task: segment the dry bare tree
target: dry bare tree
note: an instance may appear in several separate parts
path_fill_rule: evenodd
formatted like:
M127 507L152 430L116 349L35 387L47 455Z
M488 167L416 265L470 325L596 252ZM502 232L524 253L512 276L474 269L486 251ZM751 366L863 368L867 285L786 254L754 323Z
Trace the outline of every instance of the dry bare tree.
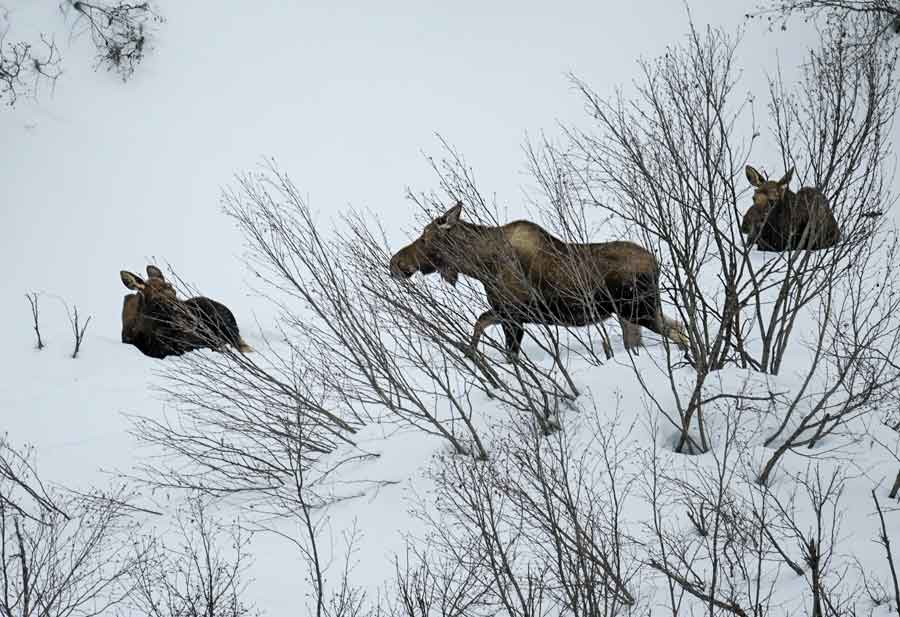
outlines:
M246 572L249 565L249 535L241 530L237 523L226 523L212 513L210 505L202 496L193 495L176 511L173 531L168 539L159 535L145 537L136 545L139 556L131 576L134 588L130 598L130 605L141 614L153 617L246 617L257 612L244 599L246 588Z
M41 507L29 514L23 509L21 496L35 497L35 488L26 486L21 475L8 476L5 472L0 478L0 565L0 615L7 617L41 617L47 615L66 617L89 617L102 614L121 604L131 592L126 578L140 556L131 553L130 535L135 532L130 492L124 488L80 494L55 491L46 499L41 496ZM25 468L20 461L18 470Z
M779 423L766 437L764 444L775 449L760 471L759 482L767 483L776 465L787 451L802 449L809 453L829 437L861 429L855 421L878 411L880 406L893 390L900 378L893 352L900 343L900 324L896 319L900 294L895 277L896 240L891 240L889 246L871 245L864 254L857 254L846 275L823 292L815 326L818 331L811 346L814 351L803 370L805 378L801 386L790 393L790 398L781 400L782 411Z
M845 239L832 249L819 251L785 251L760 260L739 232L745 186L744 167L759 131L751 97L736 95L738 40L718 30L691 30L685 44L671 47L662 58L641 64L641 76L631 97L620 93L609 99L597 95L583 82L575 80L594 122L594 129L568 128L563 145L542 142L531 157L544 191L577 232L585 210L598 205L625 234L652 249L662 264L662 287L684 323L691 340L689 388L675 382L680 359L669 354L663 368L675 399L675 410L659 404L658 408L678 430L677 451L705 451L709 448L704 426L705 383L711 373L730 365L778 375L786 356L801 340L814 349L807 371L807 384L839 358L826 352L832 336L845 337L833 325L853 319L858 325L847 370L863 372L863 364L878 363L872 389L859 382L854 394L869 402L883 395L896 378L891 358L879 357L878 347L897 332L889 303L870 313L855 311L848 293L874 301L880 286L893 280L867 280L880 259L890 259L893 251L872 212L886 212L893 202L886 162L892 150L886 135L897 108L896 52L883 44L875 53L861 54L847 42L846 30L854 24L825 27L819 48L812 50L801 68L802 80L789 89L776 76L770 84L769 121L785 169L796 168L801 182L819 187L834 211ZM798 333L796 325L818 314L814 331ZM842 376L830 384L841 388Z
M28 300L31 311L33 323L33 327L36 337L36 347L39 351L45 347L41 336L39 320L39 294L36 292L32 292L25 295L27 300Z
M312 370L356 417L409 424L447 440L455 451L482 458L487 455L474 424L476 392L496 398L532 413L540 424L552 425L552 410L560 399L572 398L570 379L560 385L547 369L528 362L502 367L469 356L470 324L476 320L478 305L484 305L483 295L467 282L451 290L445 286L405 284L392 279L387 268L391 253L375 218L351 211L332 231L320 225L287 176L270 165L262 175L240 177L238 190L226 194L226 207L249 239L251 268L281 308L288 338L309 343L309 349L320 361ZM448 403L436 409L432 405L436 394Z
M888 37L892 37L900 33L900 4L895 0L768 0L747 16L766 19L771 27L778 25L782 30L787 29L790 18L800 16L807 20L815 20L823 18L831 23L835 23L852 21L865 27L854 38L859 44L870 45L875 41Z
M156 445L163 456L143 466L142 480L158 487L190 491L206 498L225 498L244 509L247 529L274 534L294 544L309 569L315 607L308 607L319 616L351 617L358 608L358 596L347 575L335 586L328 575L334 573L327 534L327 505L364 496L370 491L389 482L375 478L361 479L357 482L333 481L345 468L377 456L356 446L352 438L363 422L339 407L322 387L317 374L307 370L314 358L298 347L277 354L264 347L254 354L246 354L227 346L219 352L196 351L185 354L164 371L162 391L178 406L178 419L134 418L133 432L141 442ZM221 337L214 328L201 324L194 335L213 343Z
M38 44L22 41L9 41L10 22L8 12L0 5L0 101L12 107L22 97L35 96L41 84L47 81L51 88L61 74L59 50L52 38L42 34Z
M884 512L874 489L871 493L878 517L879 529L877 539L878 543L882 546L885 552L885 556L889 569L893 592L893 600L895 610L900 617L900 582L889 536L888 534L884 516Z
M73 305L71 312L66 304L67 314L72 331L73 339L73 346L72 359L76 359L80 351L86 331L92 316L89 315L85 321L80 321L77 305Z
M22 452L10 445L6 435L0 435L0 482L4 487L4 491L0 493L0 507L5 507L24 516L36 516L33 506L37 506L38 510L53 511L66 516L54 503L50 493L37 474L31 461L33 456L30 448Z
M829 472L816 465L810 465L804 474L795 477L796 493L786 498L773 497L772 501L777 511L780 523L786 528L805 568L805 581L809 588L810 614L818 617L848 614L847 610L855 601L856 589L848 590L842 585L847 568L841 568L837 563L837 546L840 536L840 526L845 514L840 504L846 482L842 473L837 468ZM807 509L812 511L812 518L800 514Z
M150 34L150 25L163 20L151 1L132 2L119 0L64 0L61 6L74 15L72 26L74 33L83 29L88 31L96 52L96 66L118 73L124 81L130 78L138 64L143 61Z
M668 608L673 616L698 605L710 615L762 616L769 614L780 561L778 545L772 532L774 527L764 499L756 503L748 501L746 488L754 484L742 475L748 444L742 425L748 422L750 414L732 399L720 399L716 412L724 418L720 430L710 432L715 445L706 461L694 459L684 468L674 460L672 453L655 448L647 450L643 483L645 497L653 512L646 526L646 564L663 576L666 582ZM654 431L658 431L658 421L653 421Z
M152 2L132 2L120 0L61 0L60 7L63 14L68 17L73 38L87 32L95 49L96 67L115 72L126 82L149 50L154 26L164 21ZM52 36L45 33L40 34L40 41L9 40L9 33L12 27L7 10L0 6L0 101L12 106L22 97L37 96L41 85L46 82L52 89L62 73L62 58Z
M637 604L634 587L637 566L624 514L633 484L622 468L629 455L626 445L629 431L617 417L605 421L594 408L584 420L586 430L576 438L564 429L545 436L521 416L513 414L514 430L498 442L488 462L449 456L438 461L432 471L437 496L435 505L423 504L418 514L426 524L426 537L411 538L404 568L398 567L396 614L417 617L421 615L538 615L542 614L607 615L624 614Z

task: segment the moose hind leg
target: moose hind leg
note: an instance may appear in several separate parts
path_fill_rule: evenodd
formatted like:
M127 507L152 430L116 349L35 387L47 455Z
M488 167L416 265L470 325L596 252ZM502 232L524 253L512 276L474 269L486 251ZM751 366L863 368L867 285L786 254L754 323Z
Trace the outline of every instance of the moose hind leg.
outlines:
M638 349L642 344L641 326L630 322L624 319L620 315L619 321L623 334L623 339L626 350Z
M657 311L654 315L642 315L636 322L636 323L670 340L683 350L687 350L689 346L689 340L682 326L678 322L663 315L661 311Z
M522 324L510 321L504 321L502 325L505 337L505 348L507 360L512 363L517 360L521 348L521 344L524 334L524 328Z

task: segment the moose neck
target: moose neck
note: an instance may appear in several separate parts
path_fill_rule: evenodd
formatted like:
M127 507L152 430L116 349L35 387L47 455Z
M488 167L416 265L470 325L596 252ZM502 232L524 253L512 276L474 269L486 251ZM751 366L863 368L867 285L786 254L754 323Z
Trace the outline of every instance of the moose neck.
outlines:
M502 228L497 226L485 226L459 221L449 235L448 243L452 249L446 264L460 273L479 280L492 273L500 259L505 245Z
M777 202L776 206L783 208L789 208L793 205L795 200L796 194L788 188L785 188L782 198Z
M149 319L169 321L176 315L180 301L176 299L158 297L151 300L144 300L144 313Z

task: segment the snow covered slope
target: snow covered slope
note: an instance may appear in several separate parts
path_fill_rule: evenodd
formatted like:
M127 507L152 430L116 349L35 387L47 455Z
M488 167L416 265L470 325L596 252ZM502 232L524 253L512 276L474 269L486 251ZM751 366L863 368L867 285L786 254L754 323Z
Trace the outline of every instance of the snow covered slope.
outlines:
M128 85L90 70L87 51L76 40L64 47L67 69L54 94L0 113L0 211L2 282L0 289L0 428L14 445L32 444L43 479L61 486L85 489L134 471L158 452L140 445L130 433L130 417L177 418L180 410L158 390L166 384L159 372L173 363L148 359L119 340L122 288L119 269L141 270L147 262L170 263L188 281L233 309L249 343L259 348L273 329L274 308L248 291L253 283L241 263L242 238L220 210L219 192L235 172L254 167L262 156L274 155L325 217L349 204L377 212L395 246L410 240L413 212L403 198L405 187L432 187L433 179L419 151L433 149L436 130L466 153L480 180L515 217L524 216L519 175L523 132L549 127L555 119L576 123L583 115L581 100L569 94L563 72L571 70L598 87L610 89L633 78L635 57L657 55L685 29L681 4L661 0L636 6L571 3L524 7L519 2L489 10L480 1L427 10L415 2L344 7L235 2L160 2L166 20L154 52ZM328 507L325 546L337 564L343 556L343 534L357 527L353 579L373 599L392 580L395 556L405 556L405 537L429 534L418 509L434 514L437 495L431 473L451 458L444 441L407 427L374 424L362 430L357 443L379 456L344 469L336 480L344 490L363 494ZM617 336L616 359L599 368L575 360L571 370L587 404L580 411L564 410L560 419L575 451L599 466L601 447L591 440L599 424L620 444L622 478L641 478L654 451L666 471L691 483L716 465L716 454L688 458L671 453L671 431L653 416ZM841 522L833 580L850 588L862 582L861 571L887 580L870 490L889 486L900 467L894 455L871 437L896 447L897 436L872 421L868 430L818 445L823 477L839 469L849 478L840 502ZM256 534L248 598L269 615L304 614L311 588L296 547L276 535ZM752 501L751 474L771 453L752 432L773 419L750 413L745 419L746 447L731 467L737 496ZM781 45L786 64L796 60L792 41L760 28L749 31L745 53L760 66L747 85L759 88ZM808 608L807 582L775 562L764 570L767 582L775 578L773 615ZM476 396L476 424L497 448L512 434L514 418L494 401ZM5 2L24 36L57 19L55 7L22 0ZM636 543L650 542L646 525L652 522L646 496L636 489L626 500L622 523ZM694 7L696 22L737 25L753 3L711 3ZM648 349L635 360L661 398L672 397L657 366L665 354L659 341L648 335ZM661 577L642 573L640 607L647 614L662 614L668 591ZM92 318L78 359L70 358L73 342L64 301ZM790 474L805 475L812 459L789 453L772 487L790 495ZM41 291L40 325L46 348L36 351L25 292ZM729 369L720 388L733 392L755 376ZM765 387L790 391L799 384L791 370ZM900 543L900 517L893 503L887 533ZM711 434L722 440L724 418L711 417ZM808 507L798 503L798 521L810 526ZM159 494L146 502L170 514ZM599 487L607 487L603 469L592 469ZM283 523L285 533L297 533L294 523ZM890 614L884 604L873 615ZM785 549L797 560L797 546ZM541 354L532 344L525 354Z

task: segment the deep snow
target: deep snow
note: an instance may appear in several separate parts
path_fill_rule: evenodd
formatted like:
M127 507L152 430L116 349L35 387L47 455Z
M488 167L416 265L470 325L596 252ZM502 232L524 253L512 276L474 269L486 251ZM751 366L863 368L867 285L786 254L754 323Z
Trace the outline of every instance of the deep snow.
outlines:
M602 89L630 81L637 56L652 57L685 30L681 4L661 0L636 6L572 3L524 7L517 3L487 11L480 1L427 10L418 4L286 7L284 3L163 2L160 10L167 18L153 54L128 85L90 70L84 43L65 43L66 71L54 94L0 113L0 165L3 284L0 289L4 352L0 358L0 427L14 444L34 444L41 476L55 484L79 488L102 484L152 453L136 447L126 415L161 417L178 411L158 393L160 364L119 343L120 268L138 270L155 258L233 309L251 346L260 341L257 324L270 329L273 310L252 294L240 262L241 238L219 210L218 193L235 172L254 166L262 155L273 155L322 212L333 212L349 203L377 211L397 246L408 240L412 227L403 189L430 187L433 180L419 151L434 148L433 131L441 132L469 158L483 186L521 215L522 133L582 118L581 102L569 92L562 73L570 70ZM348 471L348 479L386 480L392 484L329 508L330 530L339 548L341 532L356 522L362 533L356 556L355 580L374 595L392 572L393 555L403 550L403 535L421 529L408 510L430 488L424 473L445 444L416 432L372 426L363 434L364 445L382 456ZM893 480L897 462L869 440L844 446L856 463L845 496L841 543L871 571L883 572L884 561L876 544L869 489ZM256 537L250 599L271 616L297 609L307 589L295 550L272 536ZM648 444L646 412L630 366L623 360L598 368L576 367L578 384L606 403L619 393L625 425L635 424L632 442ZM786 64L794 60L791 38L751 25L742 57L761 72L747 78L758 87L780 48ZM15 0L6 4L25 33L57 18L53 6ZM58 295L93 317L79 359L71 360L71 333ZM738 24L747 7L714 1L693 8L698 23ZM41 325L47 348L36 352L24 292L41 290ZM777 595L788 611L803 585L800 579L779 584ZM484 426L507 415L484 400ZM807 461L790 455L785 470L801 471ZM900 516L889 517L893 538L900 538ZM638 363L661 351L653 340ZM705 463L674 457L673 466ZM746 376L736 370L725 377L738 383ZM826 458L824 465L842 465L842 459Z

